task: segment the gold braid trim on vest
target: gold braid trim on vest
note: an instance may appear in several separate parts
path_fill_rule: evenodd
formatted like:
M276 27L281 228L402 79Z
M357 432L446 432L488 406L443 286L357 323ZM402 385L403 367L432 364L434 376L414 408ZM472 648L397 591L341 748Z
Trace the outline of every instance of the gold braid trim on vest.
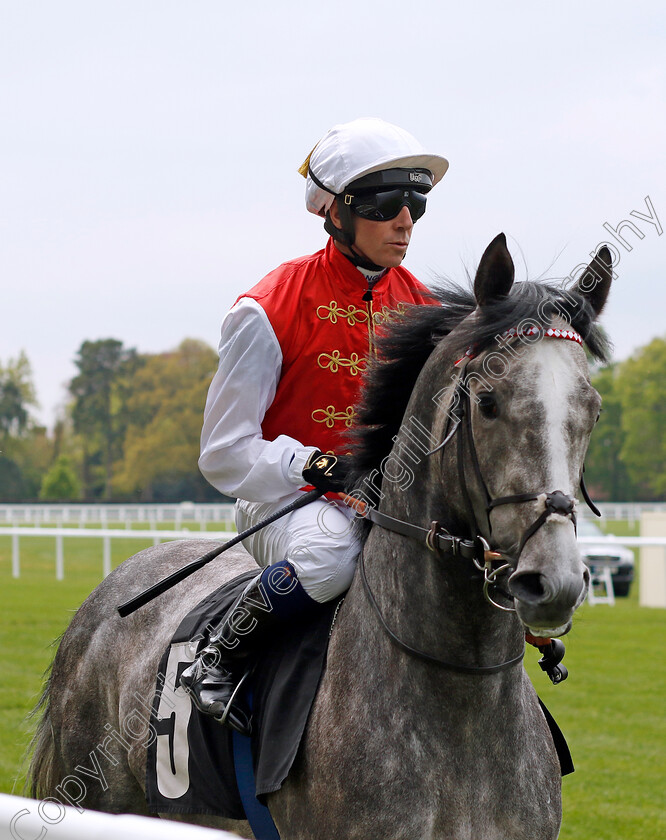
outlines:
M361 357L356 353L352 353L350 358L342 358L340 350L334 350L329 353L322 353L318 356L317 363L323 369L327 369L333 373L337 373L342 368L347 368L352 375L355 376L365 371L367 367L367 360Z
M324 409L317 409L311 414L312 418L315 422L325 424L327 428L333 428L336 422L344 422L345 427L350 428L353 424L355 413L353 406L348 406L344 411L337 411L334 405L329 405Z
M353 305L349 305L346 309L333 300L329 305L320 305L317 309L316 313L318 318L322 320L328 320L335 325L338 321L338 318L347 320L348 326L353 326L358 323L367 322L369 316L367 310L358 308Z

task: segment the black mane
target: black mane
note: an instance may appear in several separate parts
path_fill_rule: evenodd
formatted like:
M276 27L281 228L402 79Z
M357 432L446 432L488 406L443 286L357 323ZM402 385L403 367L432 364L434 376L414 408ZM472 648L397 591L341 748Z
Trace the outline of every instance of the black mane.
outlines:
M472 289L463 289L452 284L438 287L432 294L441 306L409 306L404 314L391 322L377 342L377 360L370 364L357 410L355 427L350 437L354 466L352 480L354 485L371 470L378 468L391 449L417 378L436 345L478 307ZM593 323L596 316L586 297L578 292L541 282L524 281L514 284L508 297L481 308L481 317L470 320L459 332L461 351L473 345L478 352L489 348L500 334L527 319L544 323L538 312L546 316L565 315L572 328L581 335L592 358L605 362L609 356L609 345L602 331Z

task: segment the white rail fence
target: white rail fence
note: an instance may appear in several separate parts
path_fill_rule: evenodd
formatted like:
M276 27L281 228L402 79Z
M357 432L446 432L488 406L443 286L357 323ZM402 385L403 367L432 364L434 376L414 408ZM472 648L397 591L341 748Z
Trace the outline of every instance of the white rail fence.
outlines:
M606 520L625 521L632 526L640 523L643 512L666 512L666 503L614 502L596 503L602 515L602 521ZM581 504L579 508L582 512L586 513L585 505ZM597 521L595 516L591 516L591 518Z
M231 531L203 531L151 529L147 530L131 529L127 530L98 528L65 528L6 526L0 526L0 537L11 537L12 553L12 577L20 578L20 538L52 538L55 544L55 580L63 580L65 573L64 541L71 538L100 539L102 543L102 573L104 577L110 573L112 565L111 556L111 539L152 541L153 546L163 541L187 539L211 540L217 542L225 542L237 534ZM598 545L606 543L610 546L644 547L649 546L666 548L666 537L608 537L579 537L578 543Z
M113 815L65 806L50 798L42 801L0 794L0 840L117 840L121 838L125 840L238 840L238 836L229 832L160 819L131 815Z
M98 524L104 527L111 524L124 524L127 530L135 523L148 523L151 530L161 523L174 523L177 530L189 523L195 523L202 531L212 522L234 525L233 503L199 503L183 502L171 504L0 504L0 525L31 525L36 527L50 525L84 527L91 524Z
M152 528L153 524L174 523L177 530L187 523L195 523L202 529L213 522L233 524L233 503L202 503L182 502L166 504L0 504L0 525L32 525L36 527L54 524L60 526L71 525L81 527L91 524L124 524L127 529L132 523L145 522ZM666 512L666 503L605 502L597 504L605 520L627 521L633 524L640 522L641 514L646 511ZM580 510L583 515L587 515L586 509L582 504Z
M102 540L102 573L105 578L112 570L111 547L111 539L128 539L144 541L152 541L153 546L163 541L188 539L211 540L219 543L227 541L237 534L231 531L190 531L186 529L176 530L159 530L79 528L35 528L10 526L12 527L0 527L0 537L11 537L12 553L12 577L20 578L20 538L53 538L55 542L55 580L64 580L65 574L64 540L69 538L98 539Z

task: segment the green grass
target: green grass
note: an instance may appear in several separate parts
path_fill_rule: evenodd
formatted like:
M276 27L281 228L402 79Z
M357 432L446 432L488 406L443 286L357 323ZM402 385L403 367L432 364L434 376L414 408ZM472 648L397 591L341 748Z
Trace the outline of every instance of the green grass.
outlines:
M98 538L64 538L64 558L65 580L55 581L55 539L46 537L20 537L20 561L21 577L15 580L11 575L11 537L3 536L0 528L0 792L21 794L23 782L21 766L23 755L30 738L31 727L26 718L41 694L42 678L55 652L52 642L63 633L76 610L102 578L103 541ZM111 541L112 568L131 555L152 544L151 540L118 539ZM224 530L222 523L210 523L207 530ZM173 529L173 523L163 523L159 529ZM135 529L148 528L147 523L137 523Z
M663 663L662 641L666 631L666 610L642 608L638 605L638 582L636 578L628 598L617 598L615 607L584 605L577 614L572 630L565 640L569 680L554 687L535 664L539 656L528 649L525 663L537 690L567 737L577 771L563 780L563 821L560 840L659 840L666 837L666 720L663 710L666 693L666 670ZM620 536L639 536L639 523L602 522L603 531ZM637 574L639 570L638 553L635 549Z
M526 655L528 670L537 690L567 736L577 771L563 780L564 817L561 840L653 840L666 837L666 811L663 803L666 784L664 698L666 694L666 681L661 649L666 623L666 611L639 608L633 594L627 599L617 599L615 607L586 605L580 610L572 631L567 638L565 662L571 674L566 682L554 687L536 666L536 655L529 650Z
M666 788L666 723L664 717L666 681L662 647L666 629L666 611L638 607L638 587L635 581L630 597L617 599L616 607L585 605L579 612L572 631L567 638L565 663L571 672L568 680L555 688L537 666L538 652L528 647L525 663L539 693L563 729L572 751L577 772L563 780L564 818L560 840L659 840L666 836L666 812L663 799ZM0 531L0 791L20 793L20 764L31 731L24 719L39 697L42 675L52 657L51 641L65 629L72 613L101 578L102 552L100 540L65 539L65 581L54 581L54 540L21 538L22 578L11 579L11 544ZM112 541L114 565L146 545L146 541ZM621 523L610 523L606 529L620 535L631 532Z

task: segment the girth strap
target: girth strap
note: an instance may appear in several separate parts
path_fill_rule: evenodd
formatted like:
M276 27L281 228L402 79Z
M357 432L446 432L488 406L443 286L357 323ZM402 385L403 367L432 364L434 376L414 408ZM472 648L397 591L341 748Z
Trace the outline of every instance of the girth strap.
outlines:
M433 522L430 529L420 527L388 515L368 506L365 515L368 519L379 526L391 531L416 540L425 544L430 550L461 557L466 560L473 560L479 555L480 549L476 542L472 540L455 537L439 529L438 523Z

